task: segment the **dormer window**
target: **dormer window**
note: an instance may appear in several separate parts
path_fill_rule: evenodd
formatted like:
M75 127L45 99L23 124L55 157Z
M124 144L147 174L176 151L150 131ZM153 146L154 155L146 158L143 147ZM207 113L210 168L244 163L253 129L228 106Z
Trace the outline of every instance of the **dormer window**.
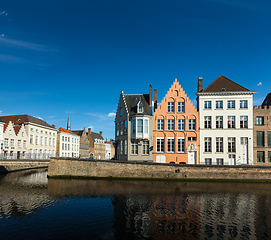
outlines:
M143 113L143 105L141 101L139 101L137 108L137 112L139 113Z

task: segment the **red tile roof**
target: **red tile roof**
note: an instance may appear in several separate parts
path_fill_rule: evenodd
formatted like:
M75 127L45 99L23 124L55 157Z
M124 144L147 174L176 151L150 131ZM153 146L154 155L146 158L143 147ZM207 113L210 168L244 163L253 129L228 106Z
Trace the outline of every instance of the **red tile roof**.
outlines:
M58 130L58 132L62 132L72 134L76 136L78 136L78 135L69 130L65 129L60 127Z

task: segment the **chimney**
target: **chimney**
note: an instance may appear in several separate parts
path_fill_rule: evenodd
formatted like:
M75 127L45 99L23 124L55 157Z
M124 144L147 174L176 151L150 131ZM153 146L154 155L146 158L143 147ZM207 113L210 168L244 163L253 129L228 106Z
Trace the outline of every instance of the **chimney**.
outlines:
M198 92L201 92L203 89L202 77L199 77L198 80Z
M92 134L91 133L91 128L88 128L88 135Z
M51 126L54 128L57 126L53 125Z
M157 108L157 89L154 89L154 112Z
M106 142L108 142L108 138L106 138Z
M102 131L100 131L100 135L102 136Z
M149 85L149 105L152 109L152 85Z

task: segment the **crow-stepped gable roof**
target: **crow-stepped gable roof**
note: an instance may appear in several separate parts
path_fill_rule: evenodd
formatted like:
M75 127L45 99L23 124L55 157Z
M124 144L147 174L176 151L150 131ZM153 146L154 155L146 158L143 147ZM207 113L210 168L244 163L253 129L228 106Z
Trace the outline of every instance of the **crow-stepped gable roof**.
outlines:
M150 106L149 107L149 102L150 98L149 94L124 94L125 101L127 106L129 115L135 115L139 114L146 115L152 115L152 110ZM137 106L140 100L143 106L143 113L137 113Z
M247 89L238 84L233 81L229 79L224 76L220 75L217 79L213 81L210 85L205 88L202 92L238 92L251 91Z

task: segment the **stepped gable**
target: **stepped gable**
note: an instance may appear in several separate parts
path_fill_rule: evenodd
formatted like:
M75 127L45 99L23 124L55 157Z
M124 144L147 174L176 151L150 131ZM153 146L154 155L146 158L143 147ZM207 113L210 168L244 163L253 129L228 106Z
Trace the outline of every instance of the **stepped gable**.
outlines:
M6 123L8 123L10 120L13 124L17 125L21 125L30 122L28 123L33 123L39 125L51 128L55 128L54 127L50 125L45 121L41 119L36 118L28 115L12 115L10 116L1 116L2 121Z
M141 115L139 114L146 115L152 115L152 111L149 105L149 101L150 97L149 94L126 94L128 95L124 95L126 104L127 104L128 112L130 116L133 115ZM143 113L137 113L137 105L139 101L141 101L143 105L144 110Z
M217 79L212 82L209 86L205 88L202 92L238 92L249 91L249 90L245 88L240 85L229 79L224 76L220 75Z

